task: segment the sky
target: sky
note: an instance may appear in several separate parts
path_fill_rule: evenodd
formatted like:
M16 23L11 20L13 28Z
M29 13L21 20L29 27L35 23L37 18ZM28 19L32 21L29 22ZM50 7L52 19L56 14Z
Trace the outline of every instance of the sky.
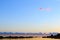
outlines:
M60 0L0 0L0 32L60 32Z

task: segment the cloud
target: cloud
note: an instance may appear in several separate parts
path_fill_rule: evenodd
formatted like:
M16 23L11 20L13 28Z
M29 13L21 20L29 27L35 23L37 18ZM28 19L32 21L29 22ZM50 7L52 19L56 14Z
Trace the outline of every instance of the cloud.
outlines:
M51 8L46 8L45 10L47 11L51 11Z

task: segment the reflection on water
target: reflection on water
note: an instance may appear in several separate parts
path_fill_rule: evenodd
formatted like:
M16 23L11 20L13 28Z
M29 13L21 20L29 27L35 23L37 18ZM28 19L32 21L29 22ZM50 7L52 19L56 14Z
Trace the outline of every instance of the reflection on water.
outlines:
M43 38L25 38L21 39L17 38L18 39L0 39L1 40L60 40L60 39L55 39Z

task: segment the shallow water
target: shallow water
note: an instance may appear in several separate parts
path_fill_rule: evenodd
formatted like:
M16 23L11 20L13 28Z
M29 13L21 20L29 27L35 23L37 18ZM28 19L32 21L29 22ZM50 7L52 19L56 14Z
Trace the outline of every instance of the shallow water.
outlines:
M20 38L16 38L18 39L0 39L1 40L60 40L60 39L56 39L46 38L22 38L24 39Z

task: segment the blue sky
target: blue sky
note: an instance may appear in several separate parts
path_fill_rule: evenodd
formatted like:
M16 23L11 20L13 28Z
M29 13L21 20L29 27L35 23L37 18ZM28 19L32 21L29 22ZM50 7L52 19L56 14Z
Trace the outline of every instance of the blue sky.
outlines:
M60 28L59 30L60 26L59 23L60 25L60 0L0 0L0 31L3 32L60 32ZM51 11L41 10L38 8L51 8Z

